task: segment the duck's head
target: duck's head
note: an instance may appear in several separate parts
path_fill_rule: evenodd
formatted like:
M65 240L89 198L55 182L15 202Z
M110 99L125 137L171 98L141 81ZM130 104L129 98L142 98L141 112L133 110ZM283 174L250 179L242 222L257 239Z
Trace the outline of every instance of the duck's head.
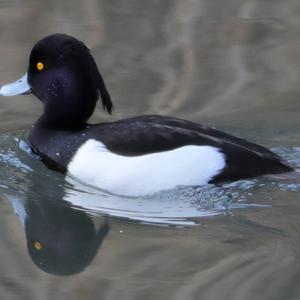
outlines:
M102 100L103 108L111 113L113 105L97 66L87 47L81 42L74 37L63 34L54 34L46 37L36 43L32 50L30 55L28 71L22 78L15 82L4 86L0 90L0 95L7 96L11 96L22 94L32 93L43 102L44 111L40 121L56 126L73 127L84 125L95 109L96 103L100 94Z

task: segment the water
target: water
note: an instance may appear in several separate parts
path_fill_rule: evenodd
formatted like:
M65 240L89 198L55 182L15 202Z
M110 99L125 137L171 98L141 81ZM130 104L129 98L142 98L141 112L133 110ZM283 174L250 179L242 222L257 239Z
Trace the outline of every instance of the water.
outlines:
M154 194L136 197L128 197L109 193L81 183L77 180L69 176L65 177L59 173L45 169L38 156L33 153L27 143L24 131L0 135L0 140L2 147L0 151L0 168L5 171L0 178L2 194L11 202L17 215L21 216L20 220L23 225L26 214L26 202L44 201L54 203L58 206L68 203L71 208L82 210L90 216L107 215L151 225L161 225L181 227L199 225L198 220L202 217L213 216L221 214L230 214L232 210L240 208L261 207L266 205L247 203L247 197L252 195L253 190L266 184L255 179L249 180L243 180L221 186L210 185L198 187L179 186L174 189L162 191ZM276 152L287 153L286 158L293 158L294 165L300 164L300 150L288 154L289 149L279 148ZM278 182L279 187L293 190L297 183L285 183ZM49 195L49 186L54 187L53 191ZM18 179L14 175L18 173Z
M246 180L220 187L209 186L201 188L182 187L145 197L122 197L88 187L45 168L37 158L27 153L26 133L41 111L40 103L30 95L0 99L0 202L0 299L214 299L300 299L299 279L300 263L299 182L264 179ZM216 126L221 129L270 147L296 166L300 166L299 78L300 72L299 21L300 3L292 0L277 2L243 0L222 2L214 0L159 1L39 1L0 1L1 38L0 53L0 85L21 77L26 70L29 51L36 40L49 33L62 32L73 34L87 43L98 62L116 107L113 117L103 114L99 106L92 120L98 122L140 114L155 113L171 115Z

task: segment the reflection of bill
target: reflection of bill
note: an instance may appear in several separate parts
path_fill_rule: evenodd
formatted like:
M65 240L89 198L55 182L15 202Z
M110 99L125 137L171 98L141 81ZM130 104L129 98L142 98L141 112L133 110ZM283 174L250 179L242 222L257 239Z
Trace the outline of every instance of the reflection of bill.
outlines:
M16 192L16 182L13 178L22 176L20 189L30 198L42 198L57 202L64 200L69 203L70 206L95 215L104 214L112 216L155 225L188 226L198 225L197 217L210 216L224 213L229 209L246 207L245 203L236 203L233 198L231 190L227 191L221 187L211 185L199 187L179 187L169 190L161 191L152 195L132 197L113 194L82 183L68 175L64 177L62 175L44 168L36 158L28 144L23 139L19 140L19 147L14 146L14 140L10 137L5 137L1 144L7 145L5 152L5 157L2 157L0 152L0 166L4 168L9 164L9 171L13 176L2 178L2 183L10 187ZM239 190L233 192L239 197Z
M92 261L101 245L109 230L109 227L105 218L97 231L91 218L84 211L73 209L65 201L50 201L38 199L34 200L26 200L6 195L7 199L11 202L19 218L25 229L28 251L34 263L41 269L48 273L59 275L71 275L84 270Z

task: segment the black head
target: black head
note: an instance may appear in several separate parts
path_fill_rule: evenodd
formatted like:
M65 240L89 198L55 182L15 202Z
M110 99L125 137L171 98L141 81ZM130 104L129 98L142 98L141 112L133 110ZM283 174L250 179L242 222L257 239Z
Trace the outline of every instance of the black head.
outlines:
M104 82L99 72L96 64L87 47L75 38L64 34L54 34L46 37L36 43L31 52L28 71L28 82L31 87L31 92L42 101L44 106L44 113L41 120L55 126L80 126L84 124L92 114L100 94L104 109L111 113L113 106Z

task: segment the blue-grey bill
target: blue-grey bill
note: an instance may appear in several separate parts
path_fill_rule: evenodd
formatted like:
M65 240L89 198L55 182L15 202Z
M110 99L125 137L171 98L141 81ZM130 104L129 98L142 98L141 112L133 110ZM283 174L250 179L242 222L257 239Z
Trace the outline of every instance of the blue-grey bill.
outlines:
M23 94L27 94L31 92L31 88L28 82L28 77L27 72L25 75L15 82L2 86L0 90L0 95L5 96L13 96Z

